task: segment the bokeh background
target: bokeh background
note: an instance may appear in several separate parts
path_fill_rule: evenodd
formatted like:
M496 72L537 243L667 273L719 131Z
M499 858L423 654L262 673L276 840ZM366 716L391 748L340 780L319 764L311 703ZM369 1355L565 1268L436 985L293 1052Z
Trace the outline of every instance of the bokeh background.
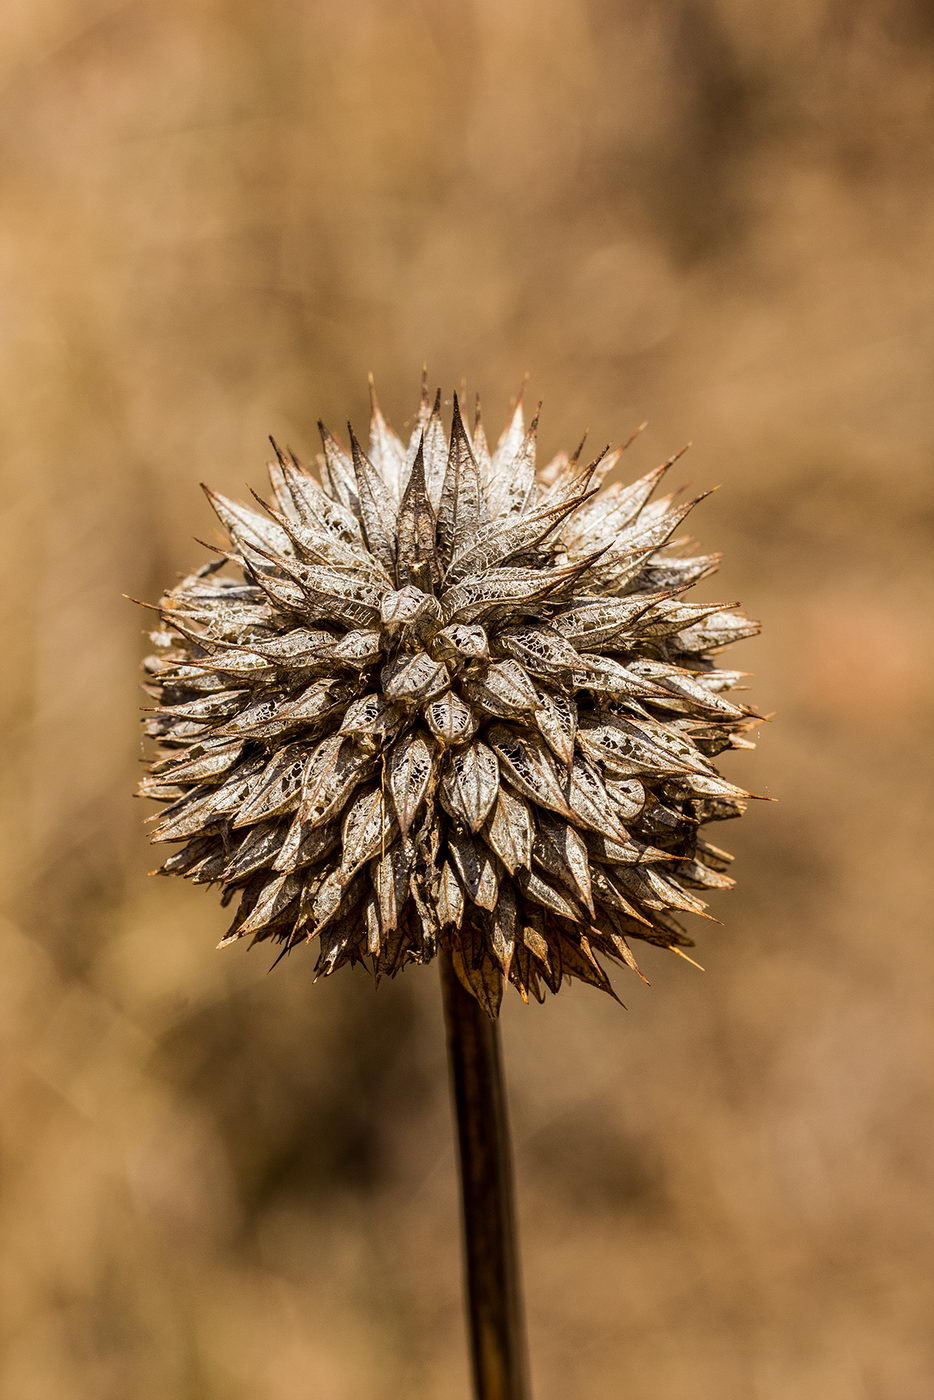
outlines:
M436 977L420 969L376 990L358 974L312 986L310 958L294 957L267 977L267 951L212 951L227 919L204 891L146 877L154 862L131 791L140 764L137 676L143 618L121 595L149 598L197 561L211 520L197 481L234 493L262 484L267 432L311 453L315 420L365 419L367 370L400 427L413 413L421 363L448 390L465 374L495 424L528 369L546 450L573 443L587 425L595 448L650 420L626 467L644 471L691 438L677 483L724 486L694 518L703 546L727 551L716 593L765 620L764 636L734 653L775 722L729 772L772 796L730 833L740 883L701 934L702 973L649 949L650 990L620 975L626 1011L579 985L543 1007L509 1003L504 1019L538 1400L927 1400L934 1392L934 1266L930 806L934 285L934 15L924 0L673 0L461 0L148 0L7 0L0 10L0 396L3 650L0 1306L3 1400L450 1400L467 1394L454 1175Z

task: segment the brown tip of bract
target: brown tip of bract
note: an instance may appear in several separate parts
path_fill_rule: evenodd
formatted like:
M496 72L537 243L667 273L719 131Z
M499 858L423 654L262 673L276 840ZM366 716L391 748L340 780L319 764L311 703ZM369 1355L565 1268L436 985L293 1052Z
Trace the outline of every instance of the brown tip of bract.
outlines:
M670 951L684 960L700 971L705 972L706 970L701 964L684 952L684 950L676 945L670 945Z
M618 450L621 453L627 450L641 435L648 428L648 420L645 420L621 443Z

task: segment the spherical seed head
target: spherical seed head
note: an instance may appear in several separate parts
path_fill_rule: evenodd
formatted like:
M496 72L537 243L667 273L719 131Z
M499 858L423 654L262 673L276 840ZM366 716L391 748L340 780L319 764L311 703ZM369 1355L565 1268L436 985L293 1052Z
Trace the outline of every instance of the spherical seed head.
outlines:
M158 817L154 840L179 843L161 870L223 887L223 902L239 901L225 944L244 937L283 945L318 939L317 973L359 962L381 975L449 949L462 982L496 1016L505 982L538 999L570 976L611 991L601 957L637 968L630 941L640 939L676 950L691 944L678 915L705 911L698 891L729 886L727 854L700 838L703 824L741 814L747 793L720 778L711 760L726 748L752 746L744 736L757 717L725 696L741 674L716 667L711 654L758 629L724 606L686 603L685 591L716 569L716 557L684 554L671 538L695 503L652 498L669 462L633 483L600 487L622 451L608 450L589 466L564 453L536 474L536 419L526 429L520 400L493 453L478 418L469 432L454 398L451 432L424 393L407 448L388 426L374 398L367 452L351 433L349 451L323 428L317 477L279 449L269 469L273 500L256 510L207 491L231 545L163 597L145 687L157 704L145 727L159 747L140 792L169 805Z

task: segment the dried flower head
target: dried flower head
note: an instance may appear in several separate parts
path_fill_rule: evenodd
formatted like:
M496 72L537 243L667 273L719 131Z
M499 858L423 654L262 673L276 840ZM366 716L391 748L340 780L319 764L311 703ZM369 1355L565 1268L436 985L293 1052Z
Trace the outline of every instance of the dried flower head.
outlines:
M600 956L636 966L629 941L640 939L677 950L691 944L677 915L705 911L696 891L729 886L727 854L700 838L702 824L741 814L747 794L719 776L711 760L724 749L752 746L743 736L756 717L725 697L742 673L716 667L710 654L757 628L721 605L686 603L680 595L716 569L717 557L678 553L671 537L697 501L650 500L670 461L630 485L600 486L623 450L607 450L590 467L563 453L536 475L536 418L525 428L521 399L492 454L478 417L468 432L455 399L450 435L424 390L407 449L373 402L368 452L351 433L349 452L321 425L320 480L279 449L269 468L273 501L254 510L207 490L231 547L163 596L146 686L158 705L146 725L160 747L140 792L170 805L158 816L154 840L182 843L161 870L223 887L223 902L240 901L224 944L246 936L292 946L318 938L318 974L359 962L388 976L448 946L464 983L493 1016L508 979L526 1000L572 976L611 991Z

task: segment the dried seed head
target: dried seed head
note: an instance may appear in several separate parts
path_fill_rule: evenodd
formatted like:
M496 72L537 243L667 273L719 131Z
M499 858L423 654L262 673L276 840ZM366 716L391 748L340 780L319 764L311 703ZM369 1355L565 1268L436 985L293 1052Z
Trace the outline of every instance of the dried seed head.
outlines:
M536 420L526 431L520 402L492 455L479 426L468 433L455 398L451 434L443 431L439 398L423 401L407 449L374 407L367 453L351 433L349 452L323 428L319 480L281 451L269 468L273 500L258 511L207 491L230 540L229 550L164 595L145 687L157 704L145 727L159 747L140 792L168 804L156 822L154 840L180 843L161 869L223 887L224 902L240 901L225 943L245 936L292 946L317 937L319 974L358 962L388 976L448 946L464 983L493 1016L508 980L527 1000L573 976L610 991L601 956L636 967L629 941L640 939L677 950L691 944L677 915L705 910L697 891L729 886L727 855L699 837L702 824L741 814L747 794L720 778L711 760L725 748L747 746L754 713L726 698L740 673L716 668L710 654L757 629L724 606L687 604L680 595L716 568L716 558L678 553L670 538L692 506L651 498L665 467L630 485L600 485L620 454L607 451L587 469L565 454L535 475Z

